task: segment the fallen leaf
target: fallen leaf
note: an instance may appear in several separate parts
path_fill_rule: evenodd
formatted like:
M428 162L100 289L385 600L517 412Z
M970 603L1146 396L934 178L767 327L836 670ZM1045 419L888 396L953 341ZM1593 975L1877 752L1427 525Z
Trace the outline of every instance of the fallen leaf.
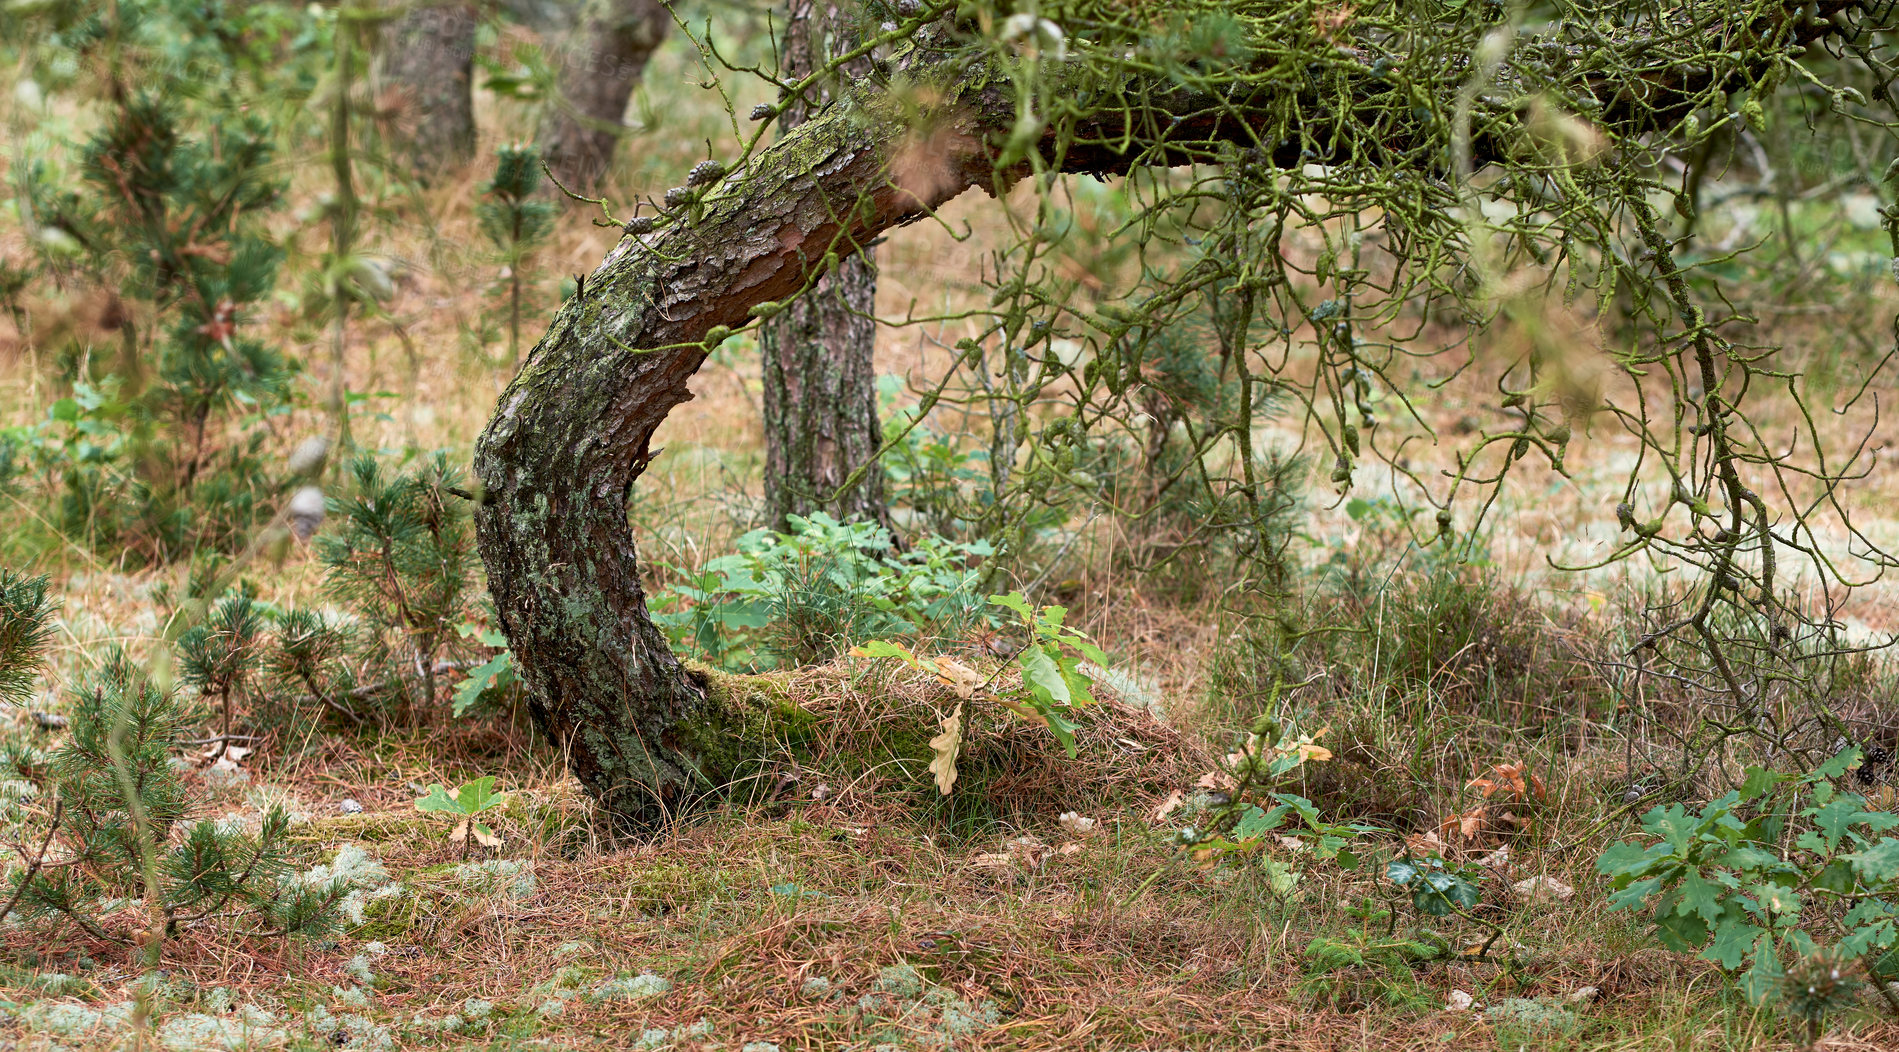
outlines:
M1209 771L1202 774L1195 783L1197 787L1212 790L1229 790L1235 787L1236 783L1231 776L1222 771Z
M1470 1010L1474 1002L1472 995L1462 990L1451 990L1445 1007L1446 1011L1460 1012Z
M997 699L1003 706L1028 721L1044 728L1049 727L1049 722L1046 716L1025 705L1005 699Z
M1089 835L1099 826L1096 819L1084 817L1073 811L1068 811L1059 816L1058 820L1059 824L1072 833L1078 835Z
M1575 888L1550 876L1539 875L1514 883L1513 888L1518 895L1533 901L1566 901L1575 895Z
M1326 761L1331 759L1333 755L1330 750L1307 741L1301 741L1295 746L1301 761Z
M965 664L952 658L940 657L934 660L938 678L954 692L961 699L971 699L986 679L981 673Z
M1181 807L1184 802L1183 793L1179 790L1175 790L1156 807L1151 816L1153 821L1158 822L1163 820L1170 814Z
M961 725L962 706L959 704L953 714L941 721L942 733L930 740L929 745L935 754L928 768L934 775L940 794L948 796L958 775L955 763L962 740Z
M471 821L470 829L478 844L483 847L491 849L499 849L503 844L502 839L481 823Z
M451 842L459 844L465 842L469 835L473 819L463 818L451 833L449 838Z

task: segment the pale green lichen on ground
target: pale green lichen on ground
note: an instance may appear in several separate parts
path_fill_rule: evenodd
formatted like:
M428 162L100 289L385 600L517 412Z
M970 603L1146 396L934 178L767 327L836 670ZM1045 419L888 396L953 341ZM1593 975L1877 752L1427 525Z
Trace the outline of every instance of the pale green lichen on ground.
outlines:
M930 984L912 965L895 963L881 969L873 992L858 999L855 1005L860 1024L867 1031L866 1044L896 1048L946 1048L998 1024L1002 1015L995 1002L986 1000L973 1005L950 990Z
M1546 1000L1519 998L1506 998L1493 1003L1486 1012L1486 1018L1493 1026L1512 1027L1520 1030L1565 1033L1576 1028L1580 1022L1575 1013L1566 1007Z
M130 1019L133 1007L130 1001L109 1005L102 1009L69 1002L44 1002L26 1007L20 1014L20 1019L29 1031L67 1039L78 1039L92 1036L97 1032L115 1030L123 1026Z
M268 1013L230 1015L193 1013L167 1019L156 1028L159 1045L177 1052L204 1049L238 1050L281 1043L288 1037Z
M453 876L469 890L485 892L502 891L515 900L530 898L538 886L532 861L517 859L492 859L458 865L452 870Z
M326 1039L333 1045L346 1045L353 1049L368 1049L374 1051L394 1048L394 1039L389 1027L378 1024L364 1016L352 1013L337 1014L322 1006L317 1006L306 1013L305 1020L314 1035ZM336 1039L339 1033L345 1040Z
M643 972L638 975L608 979L591 992L589 999L596 1002L642 1000L665 994L673 988L670 980L650 972Z

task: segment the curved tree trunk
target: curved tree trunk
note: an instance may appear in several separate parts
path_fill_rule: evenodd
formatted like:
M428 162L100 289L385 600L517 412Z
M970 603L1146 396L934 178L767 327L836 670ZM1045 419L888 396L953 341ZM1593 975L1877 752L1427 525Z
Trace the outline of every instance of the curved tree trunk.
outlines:
M474 5L463 2L418 5L385 28L380 46L380 80L399 94L404 114L414 126L400 145L415 172L424 175L468 163L478 144L471 89L477 20Z
M991 174L975 112L949 117L924 144L916 144L896 111L840 107L801 126L712 193L697 221L681 220L654 234L625 238L566 304L499 401L497 412L477 446L476 469L485 490L476 523L491 590L540 728L568 754L570 767L606 812L637 824L661 818L733 770L732 742L766 715L715 691L679 663L647 613L627 511L629 489L651 457L651 436L672 408L690 397L686 383L728 329L746 324L752 307L796 295L828 252L847 255L892 225L920 216Z
M766 446L765 489L768 523L784 530L787 516L822 510L843 521L886 519L882 472L871 462L881 445L874 360L876 267L873 247L853 255L846 256L782 314L760 326L764 422ZM804 77L856 43L851 6L836 0L791 0L788 8L781 74L794 81ZM787 100L779 123L787 134L835 100L837 81L833 78L813 87L808 96ZM868 56L844 65L842 75L860 79L871 74ZM842 488L856 471L861 478L846 491Z
M653 53L663 41L673 21L663 0L590 0L575 36L561 54L558 81L560 95L545 122L541 134L543 153L551 170L569 189L582 193L594 193L611 164L616 146L624 132L624 119L629 99Z
M659 820L725 780L769 735L779 714L755 694L735 694L681 664L647 613L627 511L630 489L652 456L651 437L673 407L691 397L686 384L715 345L769 301L783 301L805 288L830 252L845 258L892 226L919 218L971 187L1022 176L1025 164L998 174L991 145L1006 140L1017 113L1006 74L961 66L912 68L906 100L883 96L874 83L852 88L851 97L798 127L710 192L692 217L679 214L653 234L626 237L566 303L508 388L477 447L475 467L484 489L475 521L491 592L528 692L531 713L603 812L626 824ZM1178 160L1170 143L1255 142L1248 114L1269 125L1293 107L1303 125L1263 158L1278 167L1325 161L1305 145L1328 141L1330 121L1359 119L1334 110L1335 97L1287 99L1273 84L1212 98L1159 83L1121 87L1177 119L1134 126L1113 110L1080 129L1061 160L1066 171L1107 173ZM1709 87L1707 67L1682 62L1648 78L1643 106L1606 105L1598 118L1640 132ZM1435 138L1394 132L1358 163L1443 170L1448 160L1432 152ZM1479 161L1503 155L1508 146L1479 133L1470 146ZM1831 28L1802 22L1803 39L1816 39ZM1387 90L1367 68L1366 98ZM1650 63L1644 39L1624 45ZM904 106L927 98L919 113ZM1075 95L1083 85L1057 85Z

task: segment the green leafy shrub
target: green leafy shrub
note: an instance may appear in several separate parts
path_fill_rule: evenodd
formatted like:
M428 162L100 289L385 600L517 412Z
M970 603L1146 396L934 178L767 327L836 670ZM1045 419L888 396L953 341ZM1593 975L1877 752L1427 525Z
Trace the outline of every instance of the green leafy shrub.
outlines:
M876 523L843 523L819 511L808 517L790 516L791 532L755 530L740 537L735 554L713 558L700 572L654 597L655 620L667 630L674 644L696 652L715 665L741 671L818 663L835 657L860 640L898 636L949 638L993 621L976 590L981 562L994 554L993 546L981 541L958 543L931 536L920 537L906 551L893 550L888 532Z
M1861 962L1882 988L1893 971L1890 954L1899 942L1899 835L1899 814L1873 809L1864 797L1835 787L1859 762L1858 750L1848 750L1806 775L1786 775L1751 767L1743 785L1695 810L1681 804L1654 807L1642 817L1650 843L1620 842L1602 853L1596 866L1617 888L1610 908L1643 910L1653 923L1655 936L1667 949L1695 953L1737 975L1743 991L1754 1001L1811 984L1786 985L1788 958L1810 961L1823 951ZM1815 1005L1795 998L1787 1006L1810 1020Z

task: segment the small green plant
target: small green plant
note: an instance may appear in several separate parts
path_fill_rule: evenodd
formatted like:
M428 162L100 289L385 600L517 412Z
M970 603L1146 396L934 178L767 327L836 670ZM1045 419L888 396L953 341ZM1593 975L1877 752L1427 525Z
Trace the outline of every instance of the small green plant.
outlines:
M483 627L472 622L466 622L456 629L463 638L473 638L482 645L497 649L489 660L469 670L468 675L455 686L452 715L458 717L507 694L519 681L505 635L495 629Z
M473 553L466 507L451 494L460 480L439 456L415 472L387 476L375 462L361 457L353 464L354 494L330 503L340 521L334 532L318 536L316 548L326 568L326 587L346 610L280 609L257 599L246 582L233 594L203 595L222 586L195 576L191 595L174 615L175 623L189 626L177 634L180 679L218 716L217 746L245 738L236 733L245 719L252 734L293 725L314 705L350 724L409 705L410 716L423 713L438 696L438 677L466 668L480 645L501 645L498 633L481 633L466 621L473 604ZM458 715L508 670L504 652L480 670L482 685L471 690L464 682L456 694Z
M493 792L495 776L485 776L467 782L455 789L448 789L438 783L431 783L424 796L414 802L419 812L447 814L456 819L457 824L450 834L450 841L466 846L471 838L482 847L493 849L502 847L502 840L478 817L484 812L502 803L502 797Z
M498 148L495 173L482 190L487 199L477 205L477 214L482 232L492 243L503 266L503 280L506 286L510 370L518 364L524 291L532 292L524 274L534 253L550 236L559 210L555 204L536 195L541 179L539 150L533 146L507 145Z
M74 396L54 405L49 423L70 456L58 467L60 529L95 545L125 547L147 560L174 560L201 546L230 551L268 511L280 483L266 471L264 418L285 403L294 368L273 345L251 334L259 305L271 295L281 254L264 225L281 198L271 129L250 114L189 114L162 92L122 94L82 153L81 168L91 193L74 197L45 178L28 181L35 213L58 218L90 277L118 293L108 320L119 338L116 355L83 349L74 365Z
M1838 790L1834 783L1858 765L1860 752L1850 749L1806 774L1788 775L1751 767L1742 786L1693 811L1680 803L1652 808L1641 820L1652 843L1621 842L1604 851L1596 866L1618 889L1610 908L1645 910L1662 945L1677 952L1696 952L1737 976L1743 992L1756 1003L1793 990L1785 1005L1810 1023L1832 1007L1834 997L1793 978L1782 962L1792 956L1807 962L1859 960L1896 1013L1899 1001L1886 986L1882 962L1899 942L1899 836L1885 835L1899 826L1899 814L1874 809L1863 796Z
M1821 948L1800 957L1783 975L1778 985L1779 998L1790 1014L1805 1023L1809 1046L1817 1048L1823 1032L1826 1016L1853 1007L1860 982L1851 974L1852 958L1837 945Z
M399 697L418 687L423 705L435 701L443 651L462 649L456 626L465 620L474 599L474 558L472 530L466 505L452 493L460 488L461 477L440 453L415 472L390 477L373 457L359 457L352 463L353 493L330 504L340 521L336 530L319 536L316 549L325 566L329 593L349 606L361 622L361 660L381 675L365 684L386 695Z
M1072 757L1076 754L1072 714L1076 708L1093 704L1093 676L1081 667L1084 660L1101 669L1111 664L1105 653L1084 633L1065 624L1066 608L1059 606L1031 607L1021 592L990 596L989 603L1015 613L1028 640L1014 660L1022 672L1021 689L1001 695L999 700L1022 715L1045 723Z
M215 755L222 756L231 740L233 706L263 662L266 624L265 612L250 595L242 593L219 600L204 621L186 630L178 639L180 680L198 689L202 697L215 703L220 713L220 727Z
M888 532L877 523L843 523L820 511L808 517L789 516L789 532L754 530L737 540L737 553L708 560L701 572L655 596L655 621L665 628L675 645L694 651L715 665L740 672L818 663L835 657L859 640L900 636L946 639L993 622L974 590L982 563L995 552L986 542L958 543L931 536L919 537L906 551L893 550Z
M1266 861L1265 849L1274 842L1289 847L1294 840L1317 859L1334 862L1347 871L1356 870L1362 862L1351 845L1367 835L1385 831L1370 825L1329 821L1310 800L1278 788L1307 763L1329 761L1333 754L1315 741L1317 735L1299 733L1268 718L1261 718L1229 757L1219 802L1206 810L1200 824L1179 829L1175 839L1202 860L1259 855ZM1296 881L1271 865L1265 867L1283 892ZM1163 804L1162 818L1172 808ZM1178 805L1176 797L1167 804Z
M1409 892L1413 907L1421 914L1436 917L1466 914L1481 902L1481 891L1476 882L1482 875L1449 865L1439 856L1412 857L1408 855L1388 862L1386 875L1391 881Z
M1380 1002L1396 1007L1419 1009L1429 1007L1432 998L1416 982L1415 969L1444 957L1448 948L1435 941L1396 937L1373 929L1378 916L1367 916L1363 925L1351 927L1336 936L1317 936L1309 941L1303 953L1305 978L1300 985L1308 996L1316 995L1339 1009L1352 1009Z

